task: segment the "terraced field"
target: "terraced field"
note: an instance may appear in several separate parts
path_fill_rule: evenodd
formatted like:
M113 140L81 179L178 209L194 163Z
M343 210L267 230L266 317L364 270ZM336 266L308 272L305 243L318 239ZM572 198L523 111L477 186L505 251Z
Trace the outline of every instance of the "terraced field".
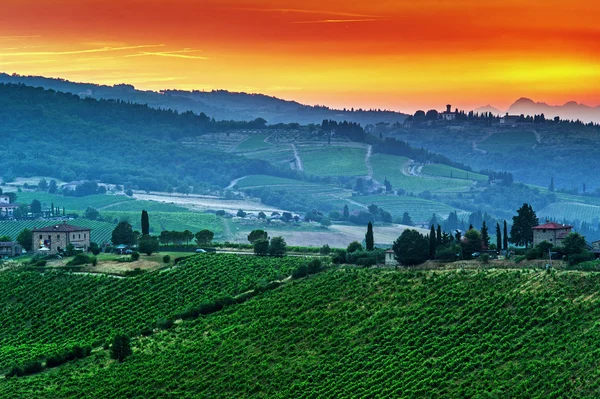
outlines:
M600 300L597 294L600 277L597 273L508 271L460 271L434 272L342 269L329 271L271 291L245 303L228 307L215 314L180 323L172 329L133 340L134 354L121 363L109 360L107 351L98 351L88 358L28 377L11 378L0 381L0 392L4 397L23 398L93 397L98 398L249 398L595 398L600 390L598 371ZM153 303L151 315L167 314L169 306L182 308L171 294L168 304L159 300L152 289L135 301L137 290L127 289L128 304L139 303L137 310L124 305L112 318L103 318L116 325L124 319L142 325L153 318L132 318L148 303ZM187 303L197 291L189 281L206 281L202 276L179 281L191 291L179 291ZM60 306L56 311L64 325L52 320L62 330L72 321ZM176 289L176 282L167 283L155 277L161 293ZM87 315L75 326L78 333L93 327ZM223 284L218 274L206 287L212 293ZM84 291L66 294L66 299L75 296L85 304ZM13 317L7 331L22 334ZM47 335L30 334L28 340L48 340ZM84 288L102 293L101 289L90 283ZM111 306L101 308L107 314L117 305L111 302ZM103 287L113 282L99 280Z
M538 215L540 219L547 218L561 222L566 219L567 220L572 221L576 220L583 221L590 223L594 222L598 223L600 219L600 206L579 203L567 202L560 202L558 203L553 203L538 211Z
M104 243L111 241L112 233L116 225L112 223L97 221L93 221L85 219L75 219L67 221L69 224L82 227L86 227L91 229L91 242ZM38 220L34 221L0 221L0 236L7 235L15 240L20 231L26 228L32 230L35 228L45 227L55 225L63 222L57 221Z
M124 195L95 195L80 197L67 197L60 195L55 195L42 192L28 192L17 193L17 199L16 203L25 204L30 204L34 199L40 201L42 205L42 209L50 208L52 203L56 207L65 208L67 213L75 211L78 212L84 211L88 207L99 209L110 205L127 202L134 202L135 200Z
M317 176L366 176L368 172L365 160L366 154L366 149L362 148L354 148L338 146L326 146L322 147L310 146L298 146L299 154L306 173Z
M294 154L291 146L287 145L282 145L274 148L265 149L251 152L247 152L243 154L247 158L264 160L271 163L271 164L280 166L288 169L290 164L294 161Z
M447 178L456 179L461 179L477 181L488 181L488 176L460 169L446 165L442 164L429 164L423 166L421 173L425 175Z
M394 190L400 189L417 194L426 191L437 193L445 193L468 192L473 183L472 181L461 179L454 179L438 178L422 176L411 176L407 165L411 161L405 157L382 154L376 154L371 157L371 162L375 179L382 182L386 179L391 182Z

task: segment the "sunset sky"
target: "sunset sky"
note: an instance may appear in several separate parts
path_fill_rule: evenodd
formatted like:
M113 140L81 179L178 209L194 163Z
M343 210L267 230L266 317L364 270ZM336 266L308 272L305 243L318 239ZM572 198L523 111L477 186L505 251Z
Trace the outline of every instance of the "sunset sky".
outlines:
M382 108L405 111L444 107L447 102L465 109L491 104L503 110L521 96L558 105L572 100L596 106L600 104L600 0L453 0L390 1L386 0L168 0L3 0L0 15L0 72L41 75L102 84L130 83L141 89L225 89L236 91L258 92L312 104L324 104L339 107Z

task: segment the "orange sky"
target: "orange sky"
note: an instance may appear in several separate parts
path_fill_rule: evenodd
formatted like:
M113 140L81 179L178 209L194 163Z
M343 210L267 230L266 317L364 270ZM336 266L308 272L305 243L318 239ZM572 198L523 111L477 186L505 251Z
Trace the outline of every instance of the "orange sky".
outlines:
M490 103L502 109L521 96L558 105L571 100L600 106L600 2L595 0L453 0L368 0L168 0L3 0L0 15L0 72L63 77L70 80L110 84L126 82L142 89L223 89L258 92L312 104L324 104L340 107L384 108L407 111L443 107L448 103L467 109Z

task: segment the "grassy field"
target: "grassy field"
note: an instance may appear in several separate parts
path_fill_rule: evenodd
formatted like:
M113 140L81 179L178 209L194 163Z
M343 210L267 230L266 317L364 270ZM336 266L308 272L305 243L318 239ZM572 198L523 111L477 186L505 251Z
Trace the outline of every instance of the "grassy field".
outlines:
M364 176L368 174L366 163L365 164L366 149L342 147L298 147L299 155L302 161L304 169L306 173L318 176Z
M508 154L517 150L527 150L532 148L537 142L535 134L530 131L508 131L510 132L495 133L484 141L477 145L478 147L486 151Z
M150 212L187 212L186 208L174 204L152 201L136 200L134 201L118 202L104 206L100 211L103 213L107 211L132 212L140 212L143 210Z
M243 304L230 306L213 315L182 322L171 329L133 340L133 354L121 364L108 359L108 351L96 351L91 357L31 376L7 379L0 382L2 397L21 398L93 397L98 398L173 398L177 397L248 398L595 398L600 388L597 354L600 350L598 274L573 272L487 271L448 271L434 272L342 269L331 271L273 290ZM72 326L71 337L84 337L86 331L103 330L112 325L127 326L144 322L185 304L218 294L219 289L235 292L221 277L207 284L208 294L201 294L186 281L204 281L202 274L166 283L169 275L150 275L136 284L103 279L73 281L80 288L85 281L85 290L65 291L70 279L44 281L42 276L26 280L22 292L9 283L0 291L5 296L23 297L29 307L10 308L4 328L3 348L25 342L41 353L53 340L65 339L61 332ZM38 312L53 312L45 329L40 329L40 321L24 310L43 306ZM105 307L101 301L117 287L124 291ZM26 298L25 288L35 288L36 295ZM18 329L24 321L32 322L25 332ZM143 291L153 277L155 289ZM33 300L47 295L41 305ZM87 295L90 290L100 293L98 297ZM96 316L105 322L95 327ZM145 318L136 317L142 311Z
M273 148L250 152L242 154L247 158L264 160L276 165L287 168L294 160L294 154L291 146L286 145Z
M446 165L442 164L429 164L424 166L422 170L422 174L427 175L438 177L450 178L455 179L461 179L477 181L488 181L488 176L460 169Z
M91 229L91 242L101 243L110 242L112 236L112 232L116 226L115 224L101 221L93 221L85 219L76 219L67 221L69 224L82 227L86 227ZM31 229L45 227L62 223L62 221L35 220L33 221L0 221L0 236L7 235L15 240L20 231L26 228Z
M375 196L369 196L353 197L354 201L362 203L366 205L374 204L379 206L392 214L395 218L402 217L404 212L408 212L414 222L429 221L433 214L445 218L456 209L448 205L438 202L428 200L416 197L387 195L377 195Z
M590 223L596 220L596 224L600 218L600 206L586 204L567 202L561 202L557 203L553 203L538 211L538 216L540 219L549 218L560 222L564 220L574 221L575 220L584 221Z
M252 175L240 180L236 186L237 188L242 190L254 187L268 187L285 189L287 191L301 195L310 195L313 199L332 200L350 197L352 191L343 189L337 186L323 184L319 184L289 179L260 175Z
M472 185L471 181L460 179L452 179L436 178L421 176L407 176L402 172L409 160L408 158L397 156L381 154L372 155L371 161L375 179L382 182L386 179L391 182L394 190L401 189L417 194L426 191L438 193L444 193L467 192Z
M272 144L265 142L265 139L270 136L266 134L252 134L245 140L238 145L235 149L236 152L256 151L257 150L272 148Z

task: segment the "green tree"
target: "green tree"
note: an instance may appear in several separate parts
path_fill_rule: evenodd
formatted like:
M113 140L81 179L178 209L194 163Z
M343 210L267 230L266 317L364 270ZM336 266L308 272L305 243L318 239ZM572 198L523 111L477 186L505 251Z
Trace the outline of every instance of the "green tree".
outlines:
M42 178L38 184L38 187L40 191L47 191L48 189L48 183L46 179L44 178Z
M482 247L485 248L489 248L490 242L490 238L488 228L485 220L484 219L481 229L481 233Z
M508 251L508 233L507 224L506 220L504 220L503 225L503 244L502 249L506 251L507 249Z
M196 240L199 245L209 245L211 241L212 241L214 237L214 233L212 231L205 229L203 229L195 234L195 236Z
M153 237L148 235L143 235L139 240L138 245L139 251L149 256L153 253L158 251L159 247L159 241L157 237Z
M363 248L362 244L357 241L352 241L348 246L346 252L348 253L352 253L358 251L362 251L363 249Z
M141 226L142 232L141 230L142 235L148 235L150 234L150 230L149 217L148 213L146 210L142 210L141 217Z
M135 245L136 239L132 227L129 223L125 221L121 221L115 228L112 233L112 243L115 245Z
M434 225L431 225L429 237L429 259L435 259L436 250L437 246L436 231Z
M30 207L30 211L34 214L39 214L42 212L41 205L40 201L39 201L36 199L35 199L31 202Z
M500 226L500 225L497 221L496 228L496 247L499 252L502 248L502 234Z
M463 245L463 253L465 259L471 259L473 253L482 251L482 243L483 245L482 237L480 232L474 229L469 229L465 234L466 241Z
M10 236L6 235L2 235L1 237L0 235L0 242L12 242L12 238Z
M350 216L349 211L348 205L344 205L343 212L343 220L348 220L349 216Z
M130 356L132 353L130 341L129 337L123 333L117 333L113 338L111 348L111 358L116 360L120 362L124 361L126 357Z
M330 254L331 253L331 249L328 244L324 244L320 249L319 251L320 255L324 255L325 256Z
M247 214L241 209L240 208L237 212L237 217L243 218L246 217Z
M33 240L33 234L31 230L26 228L25 227L17 236L16 241L28 252L32 250Z
M84 213L84 217L85 219L94 220L99 220L101 217L99 211L94 208L88 206L85 211Z
M371 222L369 222L368 225L367 232L365 236L366 247L367 251L372 251L374 248L374 241L373 226Z
M268 239L264 238L266 239L259 239L255 241L254 241L253 245L254 253L259 256L264 256L268 254L269 252L269 243Z
M438 224L437 228L436 241L436 248L441 246L443 243L443 239L441 225Z
M525 204L517 210L517 215L513 217L513 225L510 232L510 242L516 245L528 247L533 241L533 227L539 225L539 221L531 205Z
M57 191L57 184L56 180L53 179L52 181L51 179L48 188L48 193L53 194L55 194Z
M406 229L393 244L392 250L394 251L396 260L402 265L409 266L420 264L425 262L429 257L429 244L428 239L416 230Z
M413 222L408 212L404 212L401 225L412 226L413 226Z
M548 189L550 190L548 191L554 192L555 190L554 182L554 178L552 176L551 179L550 184Z
M566 255L572 255L584 253L587 249L587 245L584 237L578 233L569 233L562 241L562 246Z
M267 240L268 238L268 233L263 230L257 229L252 231L251 231L247 238L250 243L253 244L257 241L260 240Z
M285 255L287 251L287 245L283 237L273 237L270 242L269 249L269 255L274 256L285 256Z
M94 242L92 242L91 241L89 249L94 255L98 255L100 252L100 248L98 244Z

